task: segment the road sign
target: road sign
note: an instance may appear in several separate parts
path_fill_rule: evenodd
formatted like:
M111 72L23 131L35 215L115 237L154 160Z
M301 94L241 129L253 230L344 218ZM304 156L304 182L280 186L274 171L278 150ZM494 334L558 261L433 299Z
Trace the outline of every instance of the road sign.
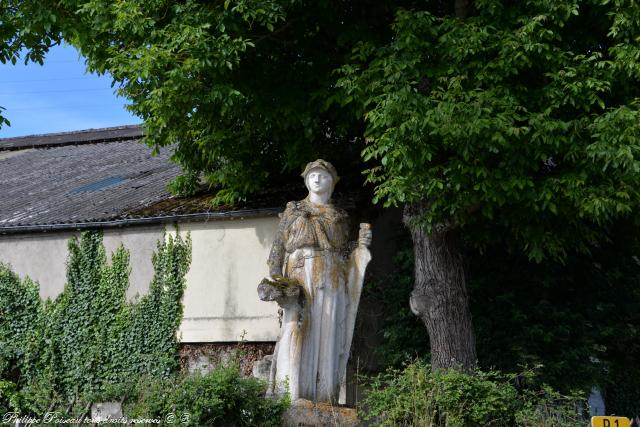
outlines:
M591 418L591 427L631 427L631 420L625 417L607 416L595 416Z

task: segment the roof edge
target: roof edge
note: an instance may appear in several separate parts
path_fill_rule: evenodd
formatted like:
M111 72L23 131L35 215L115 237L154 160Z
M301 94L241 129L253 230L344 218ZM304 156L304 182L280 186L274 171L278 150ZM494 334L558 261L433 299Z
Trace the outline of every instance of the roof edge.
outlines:
M119 220L53 224L30 225L0 226L0 235L32 233L37 232L77 231L95 229L109 229L120 228L125 226L148 225L152 225L174 223L179 221L190 222L202 222L227 220L275 216L284 210L284 208L260 208L258 209L249 209L221 212L215 212L171 215L152 217L120 219Z
M117 140L140 138L145 135L141 125L124 125L114 127L89 129L66 132L28 135L24 136L4 138L0 138L0 151L20 150L30 148L45 148L57 146L73 145L95 143L109 142Z

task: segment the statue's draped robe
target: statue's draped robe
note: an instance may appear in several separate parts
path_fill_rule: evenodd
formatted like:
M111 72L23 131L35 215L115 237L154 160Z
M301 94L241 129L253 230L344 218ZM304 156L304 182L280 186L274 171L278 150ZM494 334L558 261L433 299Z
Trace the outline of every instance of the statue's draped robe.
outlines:
M349 314L351 310L357 310L357 304L351 303L348 285L350 261L347 257L348 231L348 217L345 211L330 205L318 205L305 200L297 202L290 202L282 216L276 238L268 262L272 276L283 274L287 277L297 279L304 287L304 297L298 302L280 302L284 309L283 324L272 362L272 382L279 383L286 381L292 398L302 398L316 401L337 402L341 382L344 378L353 328L349 323L355 319L355 313Z

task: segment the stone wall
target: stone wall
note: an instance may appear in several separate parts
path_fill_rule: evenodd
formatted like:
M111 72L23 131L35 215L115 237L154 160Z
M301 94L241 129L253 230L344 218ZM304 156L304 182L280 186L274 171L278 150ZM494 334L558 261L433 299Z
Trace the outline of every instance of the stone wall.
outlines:
M255 362L266 356L272 354L274 350L275 342L241 342L239 343L218 343L182 344L180 350L180 365L182 369L191 373L198 372L205 373L218 366L229 362L236 358L240 359L240 365L242 373L246 376L251 376Z

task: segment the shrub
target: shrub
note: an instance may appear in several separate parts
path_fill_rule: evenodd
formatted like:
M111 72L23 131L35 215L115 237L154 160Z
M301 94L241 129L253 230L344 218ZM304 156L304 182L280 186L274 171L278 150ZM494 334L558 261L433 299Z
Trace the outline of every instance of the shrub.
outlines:
M530 371L517 376L490 372L475 371L472 375L453 370L432 372L429 366L422 362L413 362L401 370L392 369L374 378L362 406L361 417L367 421L385 426L469 427L474 426L558 426L567 427L584 425L584 421L576 412L579 398L575 396L565 397L545 386L535 387L533 375Z
M10 381L0 379L0 415L19 410L20 406L21 406L17 399L19 395L16 390L16 384Z
M224 425L247 426L280 426L284 412L289 404L288 398L272 399L265 397L266 383L255 378L246 378L241 375L239 363L235 362L228 365L219 367L204 375L198 374L162 379L147 377L139 382L125 404L125 412L129 418L151 418L166 421L169 414L175 415L175 420L189 426L220 426Z

